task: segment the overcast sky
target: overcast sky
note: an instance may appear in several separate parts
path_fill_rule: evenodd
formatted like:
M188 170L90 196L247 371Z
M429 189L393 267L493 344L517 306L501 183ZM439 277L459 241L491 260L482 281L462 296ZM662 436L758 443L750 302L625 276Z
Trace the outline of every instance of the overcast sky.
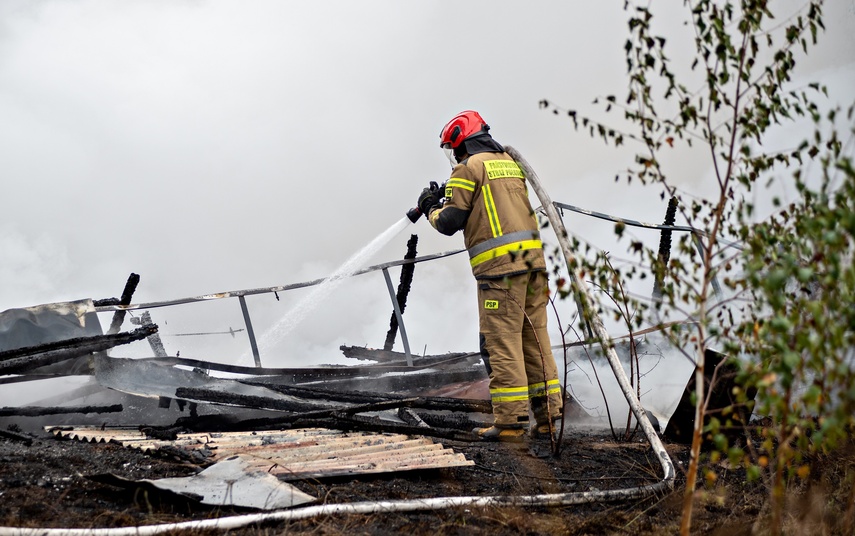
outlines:
M286 284L323 277L402 217L429 180L445 181L449 166L438 146L438 130L458 110L480 110L499 141L517 147L530 161L555 200L645 221L660 222L666 210L657 190L641 190L612 180L630 161L537 106L541 98L591 114L594 97L624 93L626 18L621 2L511 1L429 2L367 1L4 1L0 2L0 174L3 186L0 238L0 310L57 301L119 296L130 272L142 275L134 302L146 302L232 290ZM391 307L381 273L358 276L333 294L288 340L261 357L270 366L336 361L339 344L382 346ZM414 352L434 353L477 349L475 288L464 256L419 265L405 318ZM173 337L169 334L243 327L237 299L151 311L169 351L191 357L227 360L246 350L246 339ZM826 7L827 32L812 59L800 65L799 76L828 83L833 99L848 103L855 91L855 8L852 0L839 0ZM460 248L462 237L441 237L423 220L401 233L371 259L371 264L401 258L410 233L418 233L420 255ZM264 334L306 291L248 298L257 331ZM570 231L595 242L611 235L611 225L571 217ZM686 191L703 190L708 171L692 161L684 163ZM683 12L675 8L664 20L679 35ZM562 321L568 323L574 308L566 307Z

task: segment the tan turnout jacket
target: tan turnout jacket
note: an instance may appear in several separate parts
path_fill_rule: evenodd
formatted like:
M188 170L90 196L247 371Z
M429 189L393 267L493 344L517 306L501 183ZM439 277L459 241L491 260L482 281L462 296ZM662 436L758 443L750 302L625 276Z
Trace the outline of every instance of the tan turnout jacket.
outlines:
M472 269L475 279L499 278L509 275L546 269L536 218L529 201L524 175L517 163L507 153L488 152L475 154L453 168L450 179L445 184L445 203L441 208L431 211L428 218L432 226L445 234L452 234L462 227Z

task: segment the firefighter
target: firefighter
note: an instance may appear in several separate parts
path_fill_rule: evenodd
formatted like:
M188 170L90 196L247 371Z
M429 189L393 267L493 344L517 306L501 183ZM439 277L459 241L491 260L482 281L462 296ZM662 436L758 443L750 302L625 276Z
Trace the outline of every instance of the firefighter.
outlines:
M561 417L562 409L559 381L547 331L548 279L537 218L530 204L524 175L520 167L489 134L489 127L478 112L468 110L458 114L447 123L440 133L440 145L450 160L454 171L442 188L425 188L419 197L418 206L434 228L448 236L462 229L473 273L477 283L480 341L480 350L490 378L490 390L494 422L491 426L472 430L483 439L505 441L523 441L529 428L533 438L550 438L550 422ZM529 427L529 408L535 419L535 426Z

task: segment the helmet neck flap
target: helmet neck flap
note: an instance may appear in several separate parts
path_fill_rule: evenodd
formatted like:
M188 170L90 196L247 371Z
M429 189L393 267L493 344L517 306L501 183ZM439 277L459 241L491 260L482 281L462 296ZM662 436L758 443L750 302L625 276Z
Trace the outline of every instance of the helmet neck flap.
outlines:
M469 137L464 140L459 147L463 147L465 154L472 155L487 152L503 152L505 151L504 147L492 138L486 131L482 131L482 132Z

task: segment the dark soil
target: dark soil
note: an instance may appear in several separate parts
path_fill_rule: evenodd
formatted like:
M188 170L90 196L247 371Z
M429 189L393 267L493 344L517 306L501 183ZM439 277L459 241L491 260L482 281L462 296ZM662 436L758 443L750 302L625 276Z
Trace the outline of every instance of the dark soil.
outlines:
M11 527L116 527L169 523L249 513L241 510L208 508L143 491L128 491L90 480L86 476L107 473L130 479L184 476L197 472L200 467L164 454L146 454L111 444L94 444L58 439L46 434L20 434L32 438L31 445L19 439L0 438L0 525ZM462 453L477 465L470 467L399 473L352 479L316 480L295 483L300 489L318 498L318 504L456 496L528 495L623 488L658 482L661 471L646 442L615 443L610 435L573 430L565 440L560 457L535 458L524 445L470 443L442 440L443 445ZM687 462L687 448L671 444L667 447L679 473L674 492L640 501L597 504L559 508L507 507L482 508L462 507L435 511L316 517L302 521L250 527L231 531L238 534L384 534L406 532L413 534L671 534L678 533L682 498L683 470ZM765 520L767 491L761 484L746 484L744 474L717 469L718 479L697 496L693 531L702 534L750 535L756 522ZM790 512L792 533L840 533L842 515L834 519L822 510L831 499L842 503L838 511L845 512L846 494L838 489L837 496L829 492L819 496L819 515L809 499ZM814 486L798 495L810 499L820 486Z

